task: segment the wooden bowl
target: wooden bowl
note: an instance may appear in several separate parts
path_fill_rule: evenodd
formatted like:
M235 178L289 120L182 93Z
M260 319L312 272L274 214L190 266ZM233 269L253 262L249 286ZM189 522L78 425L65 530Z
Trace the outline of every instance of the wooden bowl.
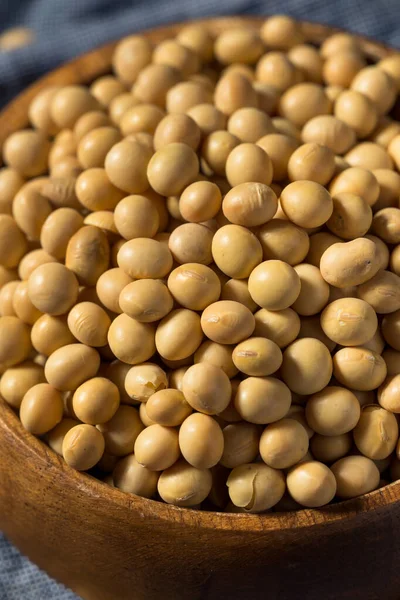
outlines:
M183 509L123 493L69 467L45 445L25 431L11 409L0 400L0 528L20 550L50 574L87 600L235 600L330 600L398 600L400 581L400 481L356 499L315 510L260 515L212 513ZM114 44L110 44L78 59L45 77L22 94L0 114L0 142L13 131L26 126L29 101L46 85L88 82L109 70ZM305 26L311 41L320 42L337 30L308 22ZM363 48L374 60L388 55L392 50L364 38L359 38ZM204 22L216 33L244 21L239 18L220 18ZM173 25L145 33L155 43L177 33L181 26ZM261 18L245 19L249 25L260 26Z

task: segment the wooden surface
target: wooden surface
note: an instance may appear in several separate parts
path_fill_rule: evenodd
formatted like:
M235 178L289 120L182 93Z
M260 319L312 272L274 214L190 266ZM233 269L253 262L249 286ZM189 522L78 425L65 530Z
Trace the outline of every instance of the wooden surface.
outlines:
M21 550L52 576L65 583L86 600L334 600L398 600L400 596L400 481L355 500L329 506L320 510L307 510L291 513L257 515L209 513L183 509L125 494L85 475L75 472L47 447L25 431L12 411L0 400L0 528ZM113 48L112 44L82 57L46 77L29 89L0 114L0 138L1 144L9 133L26 125L26 114L30 99L42 88L51 83L87 82L108 71ZM363 44L370 57L383 57L392 51L366 39ZM318 25L306 24L308 32L314 41L320 41L334 30ZM169 26L145 34L156 42L175 34L180 26ZM207 22L216 33L239 22L234 18L222 18ZM253 18L246 21L257 26L261 20Z

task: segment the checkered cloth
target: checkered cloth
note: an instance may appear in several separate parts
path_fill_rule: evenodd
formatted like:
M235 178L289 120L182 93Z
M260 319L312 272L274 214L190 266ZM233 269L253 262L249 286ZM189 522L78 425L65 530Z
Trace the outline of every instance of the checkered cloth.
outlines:
M400 0L294 0L218 0L181 0L174 2L167 0L0 0L0 24L3 29L23 25L34 29L37 37L33 45L10 52L0 53L0 103L5 103L36 78L60 64L90 49L133 32L163 24L214 15L243 14L269 14L286 12L299 19L316 21L346 28L381 40L389 44L400 47ZM73 600L76 596L52 580L18 553L4 538L0 536L0 600Z

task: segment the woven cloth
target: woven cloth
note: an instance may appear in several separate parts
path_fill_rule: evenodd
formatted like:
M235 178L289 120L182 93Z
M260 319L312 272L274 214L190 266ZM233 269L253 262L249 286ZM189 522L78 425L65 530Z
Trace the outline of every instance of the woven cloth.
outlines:
M33 45L10 52L0 53L0 103L4 104L22 89L39 76L60 64L92 48L132 32L162 24L208 16L235 14L268 14L285 12L299 19L312 20L346 28L381 40L394 46L400 47L400 0L218 0L180 0L176 2L169 0L0 0L0 22L2 29L18 26L28 26L36 31L36 40ZM0 600L73 600L76 596L54 581L18 553L6 539L0 535Z
M300 19L317 21L344 27L400 47L400 0L218 0L180 0L176 2L168 0L0 0L0 23L3 28L24 25L31 27L36 31L37 36L35 44L9 52L0 53L0 102L4 103L39 76L60 64L90 49L134 31L166 23L207 16L234 14L261 14L287 12Z

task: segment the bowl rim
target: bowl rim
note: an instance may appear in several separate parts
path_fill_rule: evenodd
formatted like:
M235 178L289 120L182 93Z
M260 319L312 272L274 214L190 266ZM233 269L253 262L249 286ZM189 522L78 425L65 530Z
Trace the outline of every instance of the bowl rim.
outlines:
M9 443L24 446L24 456L31 456L30 466L39 472L49 468L58 470L63 483L79 490L93 500L100 497L117 508L137 512L143 518L170 522L187 527L238 532L273 532L285 529L301 529L332 524L338 521L342 522L364 517L366 513L383 509L400 500L400 479L360 497L315 509L302 509L297 511L253 514L201 511L179 507L127 493L105 484L91 476L74 470L43 442L25 430L14 411L0 397L0 429ZM36 94L49 85L62 85L88 83L95 78L110 72L112 53L118 41L107 44L76 58L37 80L7 105L0 113L0 142L1 146L9 134L28 125L27 110L30 102ZM226 16L190 21L190 24L206 24L215 34L229 27L246 24L258 28L268 15L255 17L238 16ZM374 40L346 30L358 39L365 53L371 58L380 59L399 51ZM330 35L346 31L342 29L317 23L301 21L309 39L315 43L320 43ZM135 33L145 36L156 43L177 33L185 22L181 22Z
M271 512L258 514L242 513L229 513L217 511L202 511L179 507L155 500L143 498L134 494L124 492L101 481L86 473L77 471L67 465L64 460L42 441L25 430L16 413L0 398L0 430L8 443L12 443L23 447L23 456L30 456L29 465L43 477L43 470L58 471L60 478L58 485L68 486L72 489L77 488L93 502L101 496L104 501L112 503L116 508L137 512L144 518L149 518L153 520L173 522L188 527L199 527L203 529L226 530L238 532L272 532L284 529L301 529L347 521L356 517L391 505L400 499L400 480L389 484L384 487L359 497L314 509L305 508L297 511L283 512Z

